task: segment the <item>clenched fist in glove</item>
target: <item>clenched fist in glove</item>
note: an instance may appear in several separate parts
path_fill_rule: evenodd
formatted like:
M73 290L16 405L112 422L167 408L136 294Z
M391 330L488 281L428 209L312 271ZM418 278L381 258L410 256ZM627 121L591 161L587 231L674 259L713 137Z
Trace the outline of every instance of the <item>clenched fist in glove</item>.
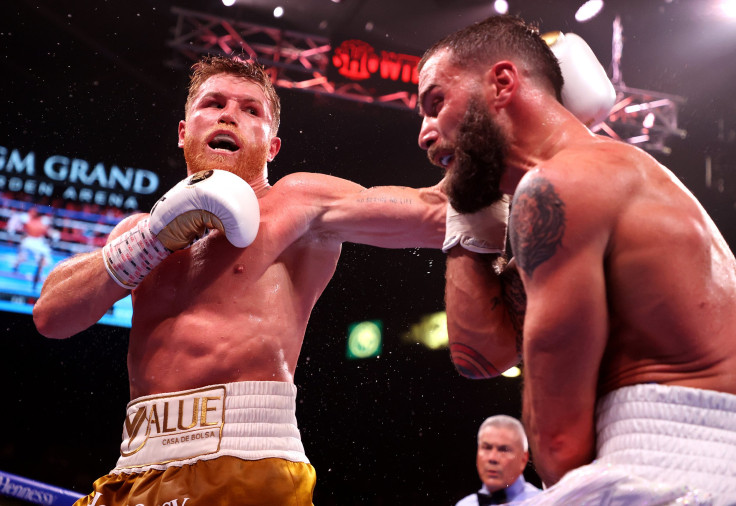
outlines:
M106 269L116 283L127 289L134 289L153 268L174 251L185 248L204 235L207 229L218 229L224 232L230 243L241 248L248 246L256 239L260 221L260 213L257 198L250 185L237 175L221 170L208 170L191 175L173 187L153 207L149 217L140 221L131 229L109 243L102 249Z

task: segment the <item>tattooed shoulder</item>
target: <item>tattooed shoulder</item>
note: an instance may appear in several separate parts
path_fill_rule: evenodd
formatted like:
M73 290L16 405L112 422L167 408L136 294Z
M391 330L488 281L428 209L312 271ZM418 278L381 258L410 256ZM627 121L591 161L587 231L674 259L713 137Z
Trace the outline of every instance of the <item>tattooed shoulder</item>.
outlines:
M526 274L531 278L535 269L554 255L562 242L566 223L564 202L559 197L552 183L543 177L534 177L533 179L523 182L515 194L513 199L510 222L510 237L513 253L519 265Z

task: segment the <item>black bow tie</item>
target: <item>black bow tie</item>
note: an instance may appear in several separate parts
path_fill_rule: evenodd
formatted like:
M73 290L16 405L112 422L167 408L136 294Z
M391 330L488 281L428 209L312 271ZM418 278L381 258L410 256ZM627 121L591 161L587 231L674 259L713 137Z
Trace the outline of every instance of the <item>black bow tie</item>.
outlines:
M501 504L505 504L507 501L507 495L505 489L501 489L494 492L490 495L478 493L477 495L478 499L479 506L488 506Z

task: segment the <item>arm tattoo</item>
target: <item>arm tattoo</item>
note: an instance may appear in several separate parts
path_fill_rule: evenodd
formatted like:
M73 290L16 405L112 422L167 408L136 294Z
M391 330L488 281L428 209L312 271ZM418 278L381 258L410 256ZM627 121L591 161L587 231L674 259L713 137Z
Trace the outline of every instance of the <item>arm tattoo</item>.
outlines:
M457 370L463 376L474 379L486 379L500 375L501 373L492 363L485 359L481 353L466 344L458 343L452 343L450 347L451 356Z
M514 196L511 217L510 237L513 251L519 265L530 278L536 268L554 255L562 240L565 229L565 220L564 204L557 194L552 184L544 178L538 177L525 184L521 190Z
M376 196L374 197L361 197L357 199L357 203L387 203L403 205L409 204L413 204L412 199L407 197L396 197Z
M517 270L512 268L507 268L501 274L503 290L503 299L514 329L517 353L520 360L522 355L523 329L524 318L526 311L526 295L521 278Z

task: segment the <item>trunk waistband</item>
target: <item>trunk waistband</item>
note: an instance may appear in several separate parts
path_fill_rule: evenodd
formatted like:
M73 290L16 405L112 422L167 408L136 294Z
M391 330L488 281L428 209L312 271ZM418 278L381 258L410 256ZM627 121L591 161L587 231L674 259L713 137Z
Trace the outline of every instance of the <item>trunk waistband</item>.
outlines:
M141 472L150 469L162 470L172 466L180 466L225 455L251 460L276 457L296 462L309 462L305 454L296 420L296 386L291 383L247 381L210 386L189 390L141 397L130 402L127 407L119 460L111 474Z

